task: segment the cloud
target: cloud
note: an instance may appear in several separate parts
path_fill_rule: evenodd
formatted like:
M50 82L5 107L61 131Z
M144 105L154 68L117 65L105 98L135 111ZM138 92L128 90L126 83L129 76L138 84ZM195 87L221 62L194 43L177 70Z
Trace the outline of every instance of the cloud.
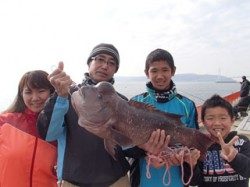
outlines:
M150 51L156 48L164 48L173 54L177 67L177 73L217 73L220 67L227 77L245 74L245 68L250 68L247 62L250 57L248 52L250 44L250 20L250 2L242 0L237 1L229 0L212 1L206 0L184 0L147 0L143 1L101 0L84 1L78 0L71 1L65 0L41 1L25 0L21 1L11 0L0 2L0 18L2 25L0 33L0 49L2 53L0 60L6 64L15 65L21 71L37 68L42 68L48 70L60 60L64 60L66 69L80 80L83 72L88 70L85 62L89 53L94 46L101 42L113 43L119 49L121 56L121 67L118 73L122 75L143 75L145 58ZM209 66L204 68L204 64Z

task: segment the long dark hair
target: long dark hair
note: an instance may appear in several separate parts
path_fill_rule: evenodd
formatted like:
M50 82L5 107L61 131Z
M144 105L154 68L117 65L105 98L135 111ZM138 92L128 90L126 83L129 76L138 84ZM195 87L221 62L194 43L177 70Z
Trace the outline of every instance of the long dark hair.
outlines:
M22 94L24 87L26 87L26 86L31 89L49 89L51 94L54 92L54 88L50 83L48 79L47 80L48 73L42 70L36 70L32 71L29 71L24 74L19 82L17 95L16 96L13 102L9 107L7 107L9 108L2 113L13 112L22 112L25 110L26 106L24 102Z

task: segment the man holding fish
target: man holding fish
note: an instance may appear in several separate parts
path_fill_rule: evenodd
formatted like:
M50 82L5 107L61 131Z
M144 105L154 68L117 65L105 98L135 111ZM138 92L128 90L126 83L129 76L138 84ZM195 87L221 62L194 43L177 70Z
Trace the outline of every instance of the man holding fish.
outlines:
M64 67L62 62L59 63L58 68L53 71L48 77L51 83L55 88L56 92L47 103L44 109L39 116L38 123L38 129L41 136L47 141L58 140L58 162L57 169L58 181L58 186L65 187L109 187L126 187L130 186L127 175L130 166L121 147L116 145L114 158L107 152L103 143L103 139L89 132L85 129L78 125L78 116L73 107L71 101L71 94L79 88L79 87L89 85L93 86L102 81L106 81L112 84L114 83L113 75L118 71L120 62L118 50L111 44L101 43L93 48L87 61L89 72L85 74L85 78L81 84L77 86L72 86L72 79L63 71ZM164 131L158 130L152 133L148 142L141 146L149 152L156 153L168 142ZM133 155L140 154L144 151L136 147L133 151ZM121 98L127 100L126 97L118 93Z

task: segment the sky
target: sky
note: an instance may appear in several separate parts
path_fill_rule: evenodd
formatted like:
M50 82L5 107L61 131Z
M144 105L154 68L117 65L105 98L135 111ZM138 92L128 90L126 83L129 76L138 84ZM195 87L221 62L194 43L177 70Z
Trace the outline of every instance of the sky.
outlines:
M10 98L16 94L18 81L25 72L36 69L42 69L50 73L57 65L59 61L64 61L65 70L75 82L81 82L84 73L88 70L86 63L89 54L93 47L100 43L112 43L119 50L121 62L120 68L116 76L143 76L146 56L153 50L157 48L167 49L173 56L177 69L176 73L218 74L230 77L240 77L244 74L250 77L250 1L246 0L128 0L93 0L89 1L81 0L0 0L0 60L2 67L0 71L1 88L8 88L9 92L0 93L1 98Z

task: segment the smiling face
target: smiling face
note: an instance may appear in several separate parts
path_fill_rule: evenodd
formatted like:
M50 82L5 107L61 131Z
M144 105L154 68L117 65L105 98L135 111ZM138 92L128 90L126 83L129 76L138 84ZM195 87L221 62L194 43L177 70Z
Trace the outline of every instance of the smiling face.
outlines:
M176 69L172 70L168 63L164 60L158 60L160 61L155 61L150 64L148 71L145 72L147 76L150 80L154 88L158 90L164 90L169 89L172 76L174 76L175 72L175 70Z
M24 112L26 108L27 108L34 112L40 112L42 109L46 101L54 91L54 88L50 83L47 77L48 77L48 73L44 71L40 70L35 70L33 71L29 71L24 74L19 82L18 88L18 92L15 100L12 105L7 111L10 112Z
M217 134L219 131L224 139L229 133L231 129L232 124L234 123L234 119L230 116L228 112L225 108L217 106L218 107L207 108L205 111L204 120L203 118L203 123L206 128L210 134L217 137Z
M47 99L50 97L50 91L49 89L37 88L28 88L27 86L23 88L22 94L23 100L27 108L32 111L36 113L39 113L43 108Z

